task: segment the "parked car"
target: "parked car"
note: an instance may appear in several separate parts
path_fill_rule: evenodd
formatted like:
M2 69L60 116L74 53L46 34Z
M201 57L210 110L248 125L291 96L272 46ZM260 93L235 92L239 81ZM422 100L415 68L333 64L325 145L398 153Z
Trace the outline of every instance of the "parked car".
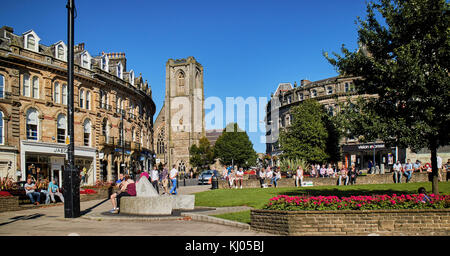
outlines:
M198 184L200 185L204 184L208 184L208 183L211 178L213 174L213 170L208 170L201 172L199 176L198 177Z

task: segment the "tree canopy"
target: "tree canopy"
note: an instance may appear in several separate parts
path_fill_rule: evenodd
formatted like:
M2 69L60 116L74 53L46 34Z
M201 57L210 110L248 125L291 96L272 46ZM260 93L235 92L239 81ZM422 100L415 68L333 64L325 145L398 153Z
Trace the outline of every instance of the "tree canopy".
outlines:
M436 152L438 147L449 144L450 106L450 82L449 78L450 54L450 26L449 4L444 0L382 0L368 3L366 20L359 19L358 40L361 48L353 52L342 46L343 57L335 53L333 58L324 53L329 62L342 74L355 76L359 78L354 81L356 90L361 94L377 95L374 97L362 99L344 111L353 134L382 139L389 144L416 150L426 147L431 150L433 174L433 193L438 193ZM383 17L383 22L378 21L376 17Z
M334 127L334 125L322 105L312 98L304 101L299 105L291 108L291 112L292 116L291 125L286 128L281 130L279 138L280 148L283 152L282 157L290 159L301 159L311 163L322 163L326 161L337 161L339 158L339 148L338 143L339 135Z
M249 138L246 132L242 130L238 127L237 123L230 123L223 131L222 135L218 138L215 144L214 149L215 153L221 164L228 165L234 164L243 167L248 167L252 166L256 164L257 155Z
M199 145L194 144L189 148L190 156L190 164L194 167L200 168L202 170L215 162L215 158L214 151L210 144L209 140L205 137L202 137L199 141Z

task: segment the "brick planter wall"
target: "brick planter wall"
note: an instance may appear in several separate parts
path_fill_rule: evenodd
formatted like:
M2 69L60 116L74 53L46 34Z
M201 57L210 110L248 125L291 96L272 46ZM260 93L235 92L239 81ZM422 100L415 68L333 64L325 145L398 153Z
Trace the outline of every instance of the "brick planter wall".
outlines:
M18 210L19 208L19 197L15 196L10 196L6 197L0 197L0 212L11 211Z
M393 178L393 173L388 173L386 174L378 174L362 176L357 176L356 184L385 184L394 183ZM303 181L308 182L312 181L314 186L332 186L337 185L338 178L315 178L305 177ZM253 179L243 179L243 188L260 188L260 183L259 179ZM414 173L410 182L428 182L428 173ZM277 182L279 187L293 187L295 186L293 178L283 178ZM228 188L228 183L224 180L219 180L219 188ZM271 182L266 179L264 183L268 184ZM402 182L406 181L406 177L402 177Z
M106 188L88 188L97 191L97 193L93 194L80 194L80 202L88 201L91 200L108 199L110 195L110 191L108 191L112 189Z
M446 209L440 210L432 209L430 210L387 210L343 211L286 211L264 210L251 210L251 227L253 230L281 235L300 236L338 236L343 235L354 236L374 234L382 235L407 236L416 236L420 235L431 236L435 235L444 236L450 235L450 209Z

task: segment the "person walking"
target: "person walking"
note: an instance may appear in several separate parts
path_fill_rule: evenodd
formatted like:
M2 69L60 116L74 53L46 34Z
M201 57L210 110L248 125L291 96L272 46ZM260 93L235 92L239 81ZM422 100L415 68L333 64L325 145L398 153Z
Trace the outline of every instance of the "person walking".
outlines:
M164 191L165 194L169 194L169 174L168 169L164 167L161 174L161 178L162 184Z
M159 173L156 166L155 165L151 171L150 176L150 180L153 186L159 195Z
M169 177L172 182L172 187L169 193L175 195L177 195L177 182L178 170L174 167L176 166L175 164L171 167L173 167L169 174Z

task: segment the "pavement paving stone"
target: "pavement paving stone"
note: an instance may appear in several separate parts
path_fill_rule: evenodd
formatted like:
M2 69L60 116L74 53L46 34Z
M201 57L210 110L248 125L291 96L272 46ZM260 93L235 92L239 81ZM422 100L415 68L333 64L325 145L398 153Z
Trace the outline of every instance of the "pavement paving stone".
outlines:
M112 208L109 199L80 202L80 209L83 216L74 219L64 218L64 204L59 204L43 207L37 207L18 211L4 212L0 213L0 236L66 236L70 235L91 236L264 236L269 234L249 230L249 225L213 217L207 215L218 214L227 212L247 210L245 207L233 207L218 209L198 207L190 212L181 212L176 216L143 217L139 216L122 216L107 213ZM211 186L191 186L178 188L179 194L190 194L208 190Z

